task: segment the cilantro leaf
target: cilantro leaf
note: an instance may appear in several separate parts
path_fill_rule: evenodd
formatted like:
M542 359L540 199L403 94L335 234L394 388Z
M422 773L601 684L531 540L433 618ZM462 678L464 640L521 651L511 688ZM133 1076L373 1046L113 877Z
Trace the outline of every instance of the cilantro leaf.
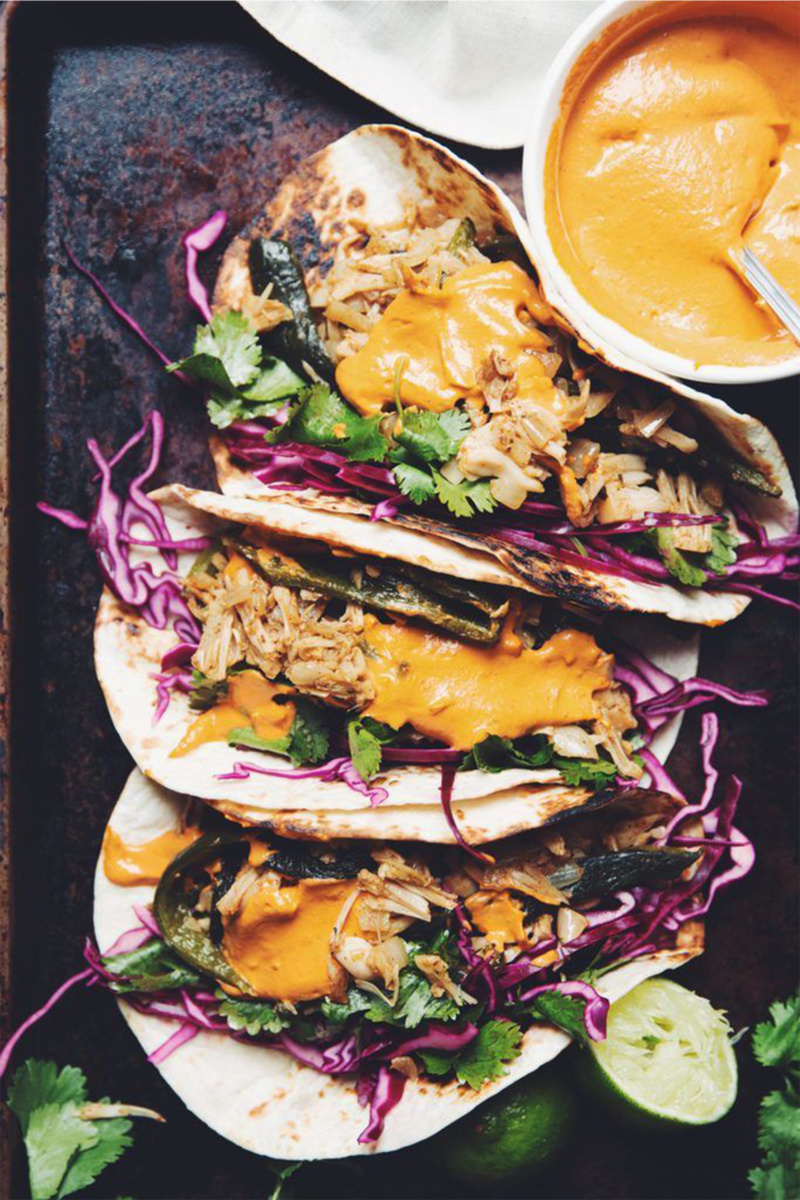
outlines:
M766 1153L775 1153L780 1159L793 1158L800 1166L800 1107L782 1092L773 1091L763 1098L760 1108L758 1141L761 1149Z
M371 998L371 1003L365 1011L365 1018L376 1023L385 1023L412 1029L416 1028L425 1020L447 1021L456 1019L461 1011L457 1003L449 996L434 997L426 977L411 964L400 971L397 999L393 1007L376 995Z
M464 1011L449 995L433 996L430 984L424 975L415 965L416 958L423 954L438 954L450 966L452 978L457 979L455 968L461 961L456 938L447 928L443 928L428 943L405 941L410 963L400 971L397 996L394 1007L376 995L354 987L350 989L345 1003L338 1003L326 998L321 1003L322 1017L332 1026L341 1027L353 1016L376 1023L384 1023L411 1029L415 1028L425 1020L449 1021L458 1018Z
M465 518L473 515L473 508L467 496L464 482L452 483L438 472L433 472L433 478L437 496L441 503L455 516Z
M557 1026L578 1041L589 1043L584 1019L585 1001L580 998L553 991L554 992L541 993L532 1000L531 1007L532 1015Z
M296 394L304 387L304 381L283 361L272 356L264 356L255 327L248 317L239 312L229 310L215 315L209 325L198 327L192 355L168 366L169 371L181 370L209 392L207 407L210 420L217 428L225 429L235 421L251 419L271 413L287 398Z
M615 779L618 773L618 767L609 760L601 758L596 760L571 758L553 755L552 766L561 772L565 783L570 787L591 786L598 790L604 788Z
M430 472L410 463L397 463L393 469L393 476L400 491L411 499L414 504L422 504L429 500L433 499L436 494L436 487L433 477Z
M330 449L354 461L383 461L389 445L379 429L380 417L366 418L360 415L325 384L319 383L303 390L291 408L287 421L281 426L267 434L267 442L294 441Z
M617 767L609 759L599 758L595 760L564 757L556 755L551 744L544 736L536 735L512 741L495 735L490 735L471 749L462 761L459 770L471 770L476 769L494 773L513 768L533 769L551 767L561 772L566 784L573 787L589 785L599 789L609 784L617 776Z
M382 756L381 742L361 721L353 720L348 723L348 743L351 757L354 767L363 780L368 783L380 769Z
M82 1152L72 1159L58 1190L59 1199L83 1190L89 1187L106 1167L117 1161L127 1149L133 1145L133 1139L130 1135L133 1123L126 1118L116 1117L97 1121L92 1124L97 1138L95 1145L84 1148ZM109 1103L106 1098L100 1103Z
M753 1052L759 1063L766 1067L790 1068L800 1063L800 992L785 1002L778 1001L772 1004L769 1010L770 1020L757 1025L753 1037Z
M491 490L491 479L481 479L467 484L467 496L476 511L486 514L491 513L497 506L497 502Z
M481 742L475 745L465 757L460 766L460 770L479 770L496 773L515 767L532 769L548 766L553 758L552 746L545 737L537 736L520 740L516 742L494 735L489 735Z
M490 513L496 506L497 502L491 492L490 480L486 479L471 482L463 480L457 483L450 482L440 473L434 470L433 475L438 500L455 516L465 518L473 516L475 511Z
M19 1121L23 1135L27 1132L29 1120L35 1109L49 1103L60 1106L72 1102L79 1104L87 1099L85 1074L79 1069L68 1065L59 1071L55 1062L29 1059L15 1073L9 1088L7 1103Z
M258 376L262 355L256 329L252 321L239 311L227 310L214 316L210 324L197 329L193 356L217 358L222 365L231 384L236 388L251 384Z
M84 1121L78 1116L75 1104L59 1105L51 1102L36 1109L31 1115L24 1139L28 1160L30 1188L33 1200L47 1200L58 1195L61 1183L74 1156L98 1144L97 1131L93 1123Z
M263 1032L276 1034L290 1025L289 1017L277 1009L275 1005L268 1001L230 997L219 988L215 994L220 998L219 1013L226 1018L229 1028L236 1032L244 1031L252 1037Z
M336 1002L327 997L322 1000L321 1011L324 1020L332 1026L338 1027L344 1026L348 1019L357 1014L362 1014L371 1006L373 996L356 987L352 987L348 992L346 1002L342 1003Z
M383 745L388 744L400 736L402 730L395 729L387 723L376 720L369 716L363 716L359 719L361 725L365 728Z
M116 978L111 986L117 993L136 992L153 992L202 985L205 981L204 977L175 955L162 940L155 939L136 950L103 958L103 963Z
M738 544L738 540L735 534L729 529L727 522L714 525L711 530L712 550L704 557L704 566L715 574L724 575L728 566L734 564L737 558L736 548Z
M800 1169L795 1165L787 1165L770 1156L765 1161L763 1165L750 1171L748 1177L756 1200L792 1200L800 1191Z
M800 1075L800 992L785 1002L776 1002L770 1008L770 1020L758 1025L753 1036L753 1049L756 1059L765 1067L777 1068L783 1073L784 1087L782 1091L774 1090L763 1099L760 1110L758 1143L764 1155L761 1165L750 1172L749 1177L755 1196L761 1200L789 1200L800 1193L800 1095L797 1088Z
M412 457L424 463L446 463L455 455L471 426L468 415L462 410L454 408L440 414L428 411L416 412L404 410L401 421L402 431L394 435L396 441Z
M290 396L296 395L305 385L305 381L299 376L283 361L272 356L267 356L262 360L259 372L254 381L244 388L241 393L251 406L245 410L250 416L254 415L253 404L259 404L277 406L276 402L284 400Z
M290 735L277 739L265 739L259 736L251 726L242 726L230 730L226 736L227 743L231 746L253 749L264 752L288 756L291 739Z
M522 1030L514 1021L490 1020L480 1028L477 1037L464 1048L455 1059L454 1068L458 1081L478 1091L484 1083L499 1078L506 1073L505 1064L517 1058L521 1052Z
M326 760L329 753L329 731L325 714L315 704L301 698L294 698L296 710L295 716L290 732L289 756L294 766L312 765Z
M706 573L701 567L694 564L674 544L675 532L672 527L660 527L650 532L655 533L655 542L659 555L670 574L686 587L701 588L707 579Z
M426 1073L435 1077L447 1076L453 1068L458 1052L434 1050L416 1050L416 1054L422 1060Z
M450 438L451 444L450 457L456 453L471 427L471 423L468 413L463 409L454 407L439 414L438 421L440 426Z
M284 737L277 739L263 739L249 726L238 727L228 732L226 739L229 745L245 747L259 751L287 756L295 767L310 765L326 760L329 748L329 733L325 716L314 704L297 697L293 702L297 708L289 733Z
M675 544L675 528L663 527L648 531L637 539L643 544L654 548L672 576L685 586L699 588L707 582L709 572L719 575L724 575L727 567L736 562L738 539L725 522L713 525L711 531L712 549L704 554L693 554L681 551Z
M229 310L215 315L210 324L197 328L192 356L168 365L167 371L180 370L201 384L217 392L232 394L239 388L253 383L259 375L262 353L255 327L251 321L241 313Z
M272 415L284 405L286 399L281 399L255 404L248 402L239 396L224 397L218 394L212 394L207 401L207 411L211 424L222 430L226 429L232 424L238 421L254 420L264 416Z
M58 1070L55 1063L29 1059L16 1072L9 1089L8 1105L19 1120L28 1156L30 1187L34 1200L49 1200L53 1197L65 1197L90 1186L105 1167L116 1160L133 1143L130 1137L131 1121L121 1117L97 1121L83 1120L80 1115L81 1106L86 1102L86 1079L78 1068L68 1066Z

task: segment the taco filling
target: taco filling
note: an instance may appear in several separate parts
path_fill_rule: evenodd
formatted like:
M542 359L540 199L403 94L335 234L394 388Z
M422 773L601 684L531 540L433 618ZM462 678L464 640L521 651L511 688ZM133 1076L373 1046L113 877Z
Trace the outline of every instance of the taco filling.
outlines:
M660 385L613 370L582 352L559 326L528 271L522 248L508 235L479 244L471 219L440 221L418 204L396 228L368 228L354 221L328 274L307 284L289 244L257 238L250 245L248 286L198 331L193 355L174 366L209 390L208 413L218 429L228 429L228 452L267 485L392 499L407 510L421 505L434 516L473 518L473 525L519 547L639 580L671 580L695 588L730 575L743 536L726 495L730 484L764 496L780 496L780 487L733 453L704 419Z
M110 985L142 1012L170 1013L169 991L179 989L187 1008L210 1029L280 1047L327 1074L356 1073L367 1088L383 1070L393 1073L399 1094L405 1080L428 1076L440 1083L451 1077L474 1091L502 1075L520 1052L524 1032L535 1022L551 1020L579 1038L603 1038L607 1004L593 984L616 960L615 943L635 942L637 918L620 920L634 905L632 890L661 904L692 891L704 851L664 844L669 827L683 803L658 791L611 798L606 806L549 828L493 844L493 864L483 866L455 848L341 841L324 844L295 842L200 813L205 830L189 829L189 845L163 869L146 926L159 936L129 952L103 958ZM118 857L131 861L143 848L127 849L109 827L101 860L106 877L119 884ZM676 944L667 928L648 932L648 947Z
M448 577L400 563L336 553L318 543L296 543L253 526L204 550L184 581L184 597L201 630L191 661L194 673L190 705L200 712L171 753L177 758L212 740L286 755L298 766L322 761L338 746L348 745L355 767L366 781L405 747L411 762L414 750L443 750L445 760L467 768L487 765L487 759L505 757L509 765L569 769L572 782L611 783L616 775L639 779L642 773L629 740L636 727L628 692L614 679L614 657L600 647L590 624L537 596Z

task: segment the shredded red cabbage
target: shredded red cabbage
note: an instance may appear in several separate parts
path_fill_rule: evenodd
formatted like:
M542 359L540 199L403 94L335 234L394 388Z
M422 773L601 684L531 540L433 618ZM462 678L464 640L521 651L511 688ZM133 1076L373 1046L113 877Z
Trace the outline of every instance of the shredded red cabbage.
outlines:
M378 1140L383 1129L385 1120L389 1113L402 1099L406 1081L405 1076L386 1067L381 1067L369 1095L369 1119L367 1125L358 1138L359 1144L369 1144Z
M455 1029L445 1023L431 1021L425 1032L417 1035L393 1047L391 1056L398 1057L410 1054L421 1049L452 1051L459 1051L477 1037L479 1031L477 1026L469 1022L460 1029Z
M226 211L220 209L199 226L184 235L182 242L186 252L186 275L188 295L208 325L213 320L206 289L200 280L197 269L199 254L208 250L215 244L225 227L227 219Z
M165 1061L169 1056L186 1043L196 1037L201 1028L188 1021L182 1025L148 1056L147 1061L154 1065L158 1065Z
M455 764L451 761L443 762L441 770L440 793L440 801L446 821L458 845L473 857L485 863L491 863L495 861L492 856L470 845L464 838L459 829L452 810L452 793L456 770Z
M95 275L77 259L67 242L64 240L64 248L72 264L92 285L101 297L123 323L129 327L137 336L166 367L173 361L166 354L145 332L138 322L112 298L110 294ZM179 371L174 371L173 375L189 386L194 386L192 382L186 375Z
M153 937L162 938L161 930L153 914L149 908L144 905L138 904L134 904L133 909L134 913L140 922L142 927L148 931ZM113 951L107 951L108 955ZM117 949L117 953L122 952Z
M87 982L93 975L92 969L88 968L68 978L50 997L45 1004L28 1017L11 1036L0 1054L0 1078L1 1080L8 1066L11 1057L16 1046L25 1033L51 1010L64 994L77 984Z
M94 551L103 577L109 587L122 602L138 610L149 624L160 629L171 625L182 640L197 645L201 632L183 597L181 582L175 573L182 544L171 537L162 511L145 493L144 488L151 480L159 464L164 435L164 424L160 413L152 412L146 418L141 428L111 460L106 460L94 438L86 444L99 470L100 488L95 507L87 523L75 514L40 503L39 510L73 529L86 529L88 542ZM145 468L132 481L123 500L112 487L112 470L131 449L142 441L149 430L152 438L151 452ZM166 569L156 575L150 560L131 562L131 546L137 541L131 531L138 525L144 525L152 536L152 545L159 550ZM192 549L210 544L209 539L192 539Z
M424 765L438 765L459 763L463 756L462 752L445 747L428 748L384 746L382 750L382 761L405 764Z
M338 757L319 767L284 771L261 767L257 764L242 762L236 762L232 771L217 775L217 779L235 781L248 779L252 773L295 780L316 778L327 781L340 780L353 790L369 798L371 807L375 807L387 800L389 793L385 788L378 786L371 786L364 781L348 757Z
M683 794L659 759L647 748L643 747L638 752L646 766L653 787L681 799L685 799Z

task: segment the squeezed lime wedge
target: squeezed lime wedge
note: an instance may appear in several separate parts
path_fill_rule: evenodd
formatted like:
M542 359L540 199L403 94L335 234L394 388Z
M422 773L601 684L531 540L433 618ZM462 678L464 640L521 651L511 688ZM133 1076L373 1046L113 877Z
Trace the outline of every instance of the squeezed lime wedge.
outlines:
M667 979L655 978L643 982L610 1007L606 1041L593 1043L588 1053L582 1053L579 1073L603 1108L629 1123L652 1126L703 1126L719 1120L731 1109L737 1095L737 1064L726 1017L702 997Z

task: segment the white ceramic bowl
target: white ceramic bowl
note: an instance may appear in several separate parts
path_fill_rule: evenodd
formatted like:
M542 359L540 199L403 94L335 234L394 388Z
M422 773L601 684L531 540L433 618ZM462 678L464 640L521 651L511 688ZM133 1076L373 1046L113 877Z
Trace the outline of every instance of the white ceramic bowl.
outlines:
M667 352L632 334L616 322L593 307L580 293L557 259L548 235L545 216L545 162L550 133L557 118L563 89L572 68L582 53L610 25L630 13L647 6L651 0L606 0L575 31L566 42L544 78L537 100L537 108L524 149L523 168L523 187L527 219L534 245L536 262L547 296L586 341L596 346L603 343L652 370L693 381L722 384L753 384L790 377L800 372L800 356L776 364L754 366L698 365L692 360Z

